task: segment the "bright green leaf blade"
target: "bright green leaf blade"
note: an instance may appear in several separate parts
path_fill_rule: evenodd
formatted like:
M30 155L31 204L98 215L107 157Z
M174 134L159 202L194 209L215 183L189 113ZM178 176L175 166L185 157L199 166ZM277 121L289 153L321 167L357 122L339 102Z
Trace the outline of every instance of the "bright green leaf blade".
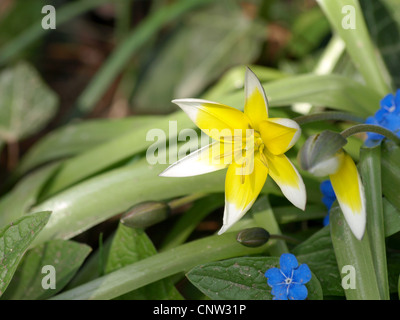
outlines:
M279 257L242 257L198 265L187 273L188 279L202 292L212 299L217 300L272 300L271 289L268 285L264 274L269 268L279 267ZM322 289L316 277L313 273L310 282L306 284L308 291L308 300L322 300Z
M10 192L1 198L0 203L0 227L4 227L6 225L19 218L23 215L29 212L31 207L36 204L39 195L45 184L58 168L58 164L51 164L31 173L18 182Z
M137 116L121 119L105 119L87 120L80 123L74 123L60 128L52 132L47 135L31 148L28 151L21 160L17 172L13 175L20 175L38 166L48 162L77 155L91 149L125 134L131 132L144 125L149 125L159 118L156 116Z
M346 45L346 49L352 60L363 77L368 87L373 88L383 96L391 91L391 79L381 58L375 49L368 32L361 8L358 0L338 0L334 1L328 0L316 0L324 12L331 24L335 32L342 38Z
M129 228L121 224L120 223L111 244L111 245L105 266L105 273L107 274L120 269L128 265L157 254L157 252L151 241L142 229L137 229ZM115 299L130 300L173 300L182 299L182 297L172 283L171 279L166 278L125 294Z
M252 254L259 254L265 251L268 247L268 243L263 246L256 248L251 248L243 246L236 241L236 233L226 233L219 236L213 236L193 241L172 249L139 261L95 280L58 295L53 298L60 300L107 299L111 299L164 278L180 272L185 272L197 265L213 261Z
M332 241L336 258L341 275L343 284L348 287L344 288L345 293L347 300L379 300L381 299L377 282L368 235L367 229L361 241L355 238L347 223L339 207L336 202L330 210L330 224Z
M299 262L307 264L313 272L319 281L323 291L324 295L333 296L343 296L344 292L341 283L341 279L334 252L331 239L329 227L327 226L315 233L292 250L293 254L295 254Z
M362 148L360 151L360 159L359 166L363 183L366 201L367 219L367 226L375 272L379 288L380 295L383 300L390 300L389 289L388 276L386 252L383 206L382 199L381 162L381 150L380 146L372 148Z
M75 274L91 251L90 247L86 245L71 241L57 240L52 240L29 250L24 256L16 271L12 280L2 298L5 300L41 300L49 298L62 290ZM43 288L42 283L43 280L49 272L42 272L42 268L49 265L54 267L55 275L54 279L56 287L54 289L50 288ZM48 285L48 280L44 282Z
M33 240L48 222L51 212L47 211L39 212L23 217L15 221L11 224L0 231L0 296L2 295L9 284L25 252L31 244Z
M0 75L0 140L8 142L15 142L31 135L42 129L45 124L54 116L58 106L58 98L54 92L47 87L36 70L26 62L21 62L13 67L8 68L2 71Z

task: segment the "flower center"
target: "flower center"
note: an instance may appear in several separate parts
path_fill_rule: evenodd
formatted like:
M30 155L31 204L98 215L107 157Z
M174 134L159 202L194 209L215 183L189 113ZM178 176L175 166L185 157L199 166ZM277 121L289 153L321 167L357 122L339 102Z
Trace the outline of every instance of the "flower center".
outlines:
M268 167L268 162L266 157L264 153L265 145L259 133L257 132L255 132L254 139L255 151L258 151L259 153L260 159L263 164L267 167Z
M292 283L292 279L290 278L286 278L285 280L285 284L288 285L290 285Z

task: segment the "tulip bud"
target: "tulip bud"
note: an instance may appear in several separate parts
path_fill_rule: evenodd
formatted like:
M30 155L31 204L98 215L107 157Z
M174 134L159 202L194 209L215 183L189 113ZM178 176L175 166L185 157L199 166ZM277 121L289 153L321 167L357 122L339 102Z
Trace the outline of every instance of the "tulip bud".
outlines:
M244 229L237 234L236 240L243 245L247 247L258 247L263 245L269 241L270 235L268 231L262 228L258 227Z
M134 206L125 213L122 216L120 220L121 223L128 227L135 228L145 228L151 226L164 220L170 215L170 208L167 203L163 202L151 201L140 203Z
M316 176L325 176L336 173L342 162L344 153L342 147L348 142L341 134L330 131L324 131L319 134L311 136L306 140L299 153L298 158L299 163L302 169L307 171Z

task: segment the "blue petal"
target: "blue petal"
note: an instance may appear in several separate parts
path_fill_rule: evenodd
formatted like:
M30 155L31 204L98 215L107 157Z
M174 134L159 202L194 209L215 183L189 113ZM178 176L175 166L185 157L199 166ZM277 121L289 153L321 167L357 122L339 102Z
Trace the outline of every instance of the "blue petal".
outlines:
M305 285L295 284L294 284L290 286L288 295L287 296L289 300L304 300L307 298L308 292L308 291Z
M285 277L282 273L278 268L271 268L265 272L265 276L267 279L268 285L272 287L285 281Z
M373 147L377 146L382 141L380 140L367 139L364 143L365 146L370 148Z
M389 94L385 96L380 102L381 107L386 108L391 108L394 104L395 106L395 100L393 94Z
M291 278L293 269L297 268L298 267L298 263L296 258L293 254L287 253L285 253L281 255L280 260L280 268L281 270L286 276L287 277Z
M330 220L329 215L329 213L324 217L323 222L323 226L325 226L329 225Z
M323 195L328 197L333 198L335 199L336 197L335 193L332 186L331 182L329 179L324 181L320 183L320 189Z
M288 294L287 285L283 284L279 285L274 285L271 291L271 294L275 296L274 299L275 300L288 300Z
M311 280L312 274L311 276L311 272L307 264L301 264L298 268L294 270L293 278L292 281L296 283L299 283L304 284Z
M396 114L400 114L400 89L397 89L395 99L396 110L395 112Z
M327 208L328 210L329 211L333 203L335 202L336 198L337 197L333 198L328 197L324 197L323 196L322 201Z

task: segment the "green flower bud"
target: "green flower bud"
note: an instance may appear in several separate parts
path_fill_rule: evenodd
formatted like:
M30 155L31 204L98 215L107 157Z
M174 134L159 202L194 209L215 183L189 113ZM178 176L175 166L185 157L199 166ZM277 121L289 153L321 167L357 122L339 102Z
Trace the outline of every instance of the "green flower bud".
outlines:
M170 215L170 208L167 203L163 202L151 201L140 203L134 206L125 213L122 216L120 220L121 223L128 227L135 228L145 228L151 226L164 220Z
M348 142L340 133L329 131L324 131L320 133L309 137L302 147L298 155L298 161L302 169L307 171L316 176L325 176L337 172L343 160L343 151L342 147Z
M258 227L244 229L237 234L236 240L243 245L247 247L258 247L263 245L269 241L270 235L268 231L262 228Z

